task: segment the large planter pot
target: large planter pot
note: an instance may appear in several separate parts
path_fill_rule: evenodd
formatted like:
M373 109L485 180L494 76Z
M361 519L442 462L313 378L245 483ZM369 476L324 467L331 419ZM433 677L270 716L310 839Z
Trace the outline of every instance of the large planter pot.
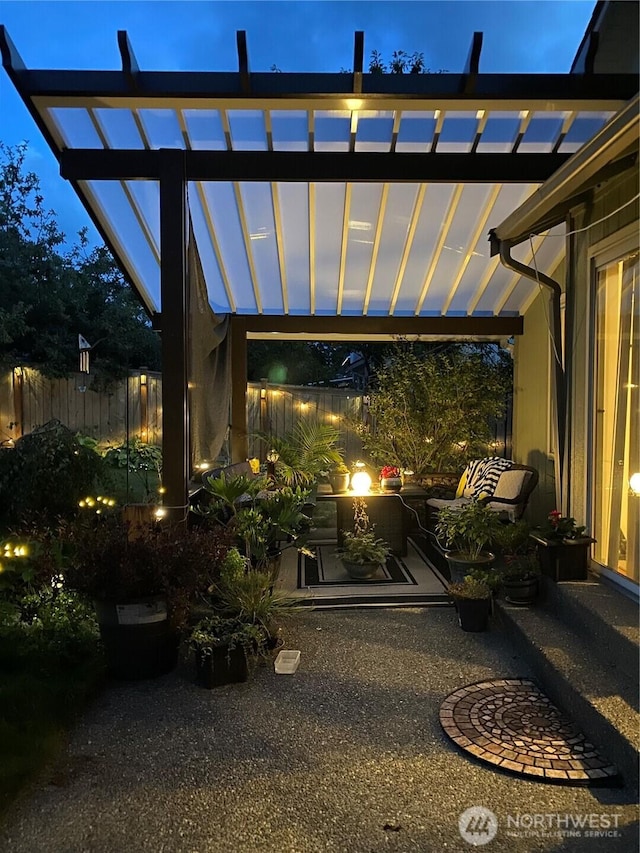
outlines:
M373 577L381 566L381 564L377 562L355 563L342 559L342 562L350 577L359 580Z
M467 574L475 568L490 569L495 559L495 555L489 552L482 552L477 558L473 559L468 558L459 552L448 552L444 554L448 564L451 582L462 582Z
M208 689L212 689L227 684L244 682L248 681L248 665L245 650L242 646L237 646L230 650L227 646L212 647L211 653L205 653L198 649L195 653L196 671L196 680L198 684Z
M539 580L536 574L525 578L519 577L511 577L507 576L503 577L502 588L507 602L516 605L527 605L533 603L537 598L539 586Z
M342 474L338 473L330 474L329 481L332 491L334 494L346 492L349 486L350 474L347 472Z
M461 629L468 632L481 632L487 629L488 622L491 606L491 599L477 599L457 598L455 602L458 615L458 619Z
M590 545L596 540L589 537L572 540L550 540L531 534L537 545L537 554L542 573L557 582L587 580L588 574Z
M157 677L173 670L177 664L178 650L178 638L169 625L166 600L157 597L122 602L95 601L96 614L110 674L119 679L134 680Z

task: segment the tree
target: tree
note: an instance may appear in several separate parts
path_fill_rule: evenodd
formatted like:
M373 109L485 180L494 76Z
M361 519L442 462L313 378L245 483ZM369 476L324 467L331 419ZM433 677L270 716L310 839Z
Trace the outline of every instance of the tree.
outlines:
M369 423L360 426L364 448L377 464L394 464L420 473L458 470L471 458L486 455L487 445L491 437L490 419L502 417L511 385L511 365L509 357L494 345L452 345L445 351L421 352L414 344L399 344L391 360L376 373L376 386L370 396Z
M89 251L85 232L80 234L78 243L69 250L63 248L65 238L58 226L55 213L46 209L37 174L25 170L26 143L13 147L0 143L0 359L8 363L33 363L47 376L65 376L78 369L78 333L94 344L100 341L92 357L93 386L103 387L143 364L152 369L160 367L159 343L140 304L104 245Z

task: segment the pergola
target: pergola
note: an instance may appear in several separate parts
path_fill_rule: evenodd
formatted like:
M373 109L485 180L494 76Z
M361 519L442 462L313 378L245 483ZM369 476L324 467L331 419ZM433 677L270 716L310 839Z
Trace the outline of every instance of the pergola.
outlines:
M515 247L510 269L487 242L487 232L517 208L608 122L638 90L635 75L593 74L594 45L580 74L479 74L482 34L476 33L462 74L386 75L363 73L364 34L355 33L353 72L333 74L251 73L245 33L237 33L238 69L235 73L140 71L125 31L117 33L122 68L112 71L27 70L4 28L0 28L0 46L6 71L98 229L162 335L164 480L168 507L186 507L191 463L189 445L189 345L194 309L189 299L189 252L195 251L212 313L229 317L232 373L231 446L235 460L246 457L246 337L273 337L348 340L398 336L503 340L522 333L524 315L545 282L532 273L551 276L564 258L563 222Z

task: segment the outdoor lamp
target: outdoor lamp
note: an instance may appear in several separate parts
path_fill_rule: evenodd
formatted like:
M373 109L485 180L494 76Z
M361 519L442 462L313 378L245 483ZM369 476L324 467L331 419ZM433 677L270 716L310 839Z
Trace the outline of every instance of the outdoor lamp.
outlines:
M278 452L273 448L267 452L266 457L267 463L266 467L266 471L267 475L270 479L275 480L275 469L276 463L280 457Z
M368 493L370 489L372 481L370 475L366 472L364 463L358 460L355 464L356 470L351 477L350 486L351 490L357 495L363 495Z
M629 480L629 486L631 491L635 496L640 497L640 472L636 472L632 474Z

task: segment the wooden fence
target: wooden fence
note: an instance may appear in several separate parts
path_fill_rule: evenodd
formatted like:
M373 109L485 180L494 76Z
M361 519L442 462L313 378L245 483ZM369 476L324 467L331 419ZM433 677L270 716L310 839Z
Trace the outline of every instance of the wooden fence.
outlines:
M84 385L86 378L80 373L66 379L48 379L32 368L21 367L0 374L0 442L17 438L54 418L74 430L93 437L105 443L118 444L128 436L138 436L149 443L160 445L162 438L162 378L160 373L137 371L108 391L100 393L92 391ZM362 396L352 390L300 386L270 385L262 389L259 383L249 383L247 389L249 454L262 457L268 448L256 437L258 432L281 437L292 429L298 419L314 419L336 425L340 433L340 444L349 460L360 455L362 447L359 437L346 425L346 416L353 414L358 418L362 409Z
M161 374L136 372L116 384L107 392L93 392L85 385L86 377L79 373L65 379L48 379L32 368L20 367L0 375L0 441L14 440L55 418L71 429L93 437L105 443L116 444L125 440L126 436L137 436L152 444L161 444Z
M85 378L81 373L66 379L47 379L34 369L23 367L0 373L0 442L15 439L54 418L70 428L109 444L117 444L129 437L137 436L152 444L160 445L162 440L162 374L136 372L115 385L109 392L93 392L84 386ZM352 462L362 455L362 442L349 423L350 419L360 420L363 413L363 395L351 389L249 383L247 387L247 422L249 437L249 455L263 459L267 448L258 438L258 433L281 437L290 431L298 420L316 420L337 426L339 431L339 446L344 450L347 461ZM488 453L511 458L511 409L510 405L505 419L496 422L493 428L495 440L489 445Z

